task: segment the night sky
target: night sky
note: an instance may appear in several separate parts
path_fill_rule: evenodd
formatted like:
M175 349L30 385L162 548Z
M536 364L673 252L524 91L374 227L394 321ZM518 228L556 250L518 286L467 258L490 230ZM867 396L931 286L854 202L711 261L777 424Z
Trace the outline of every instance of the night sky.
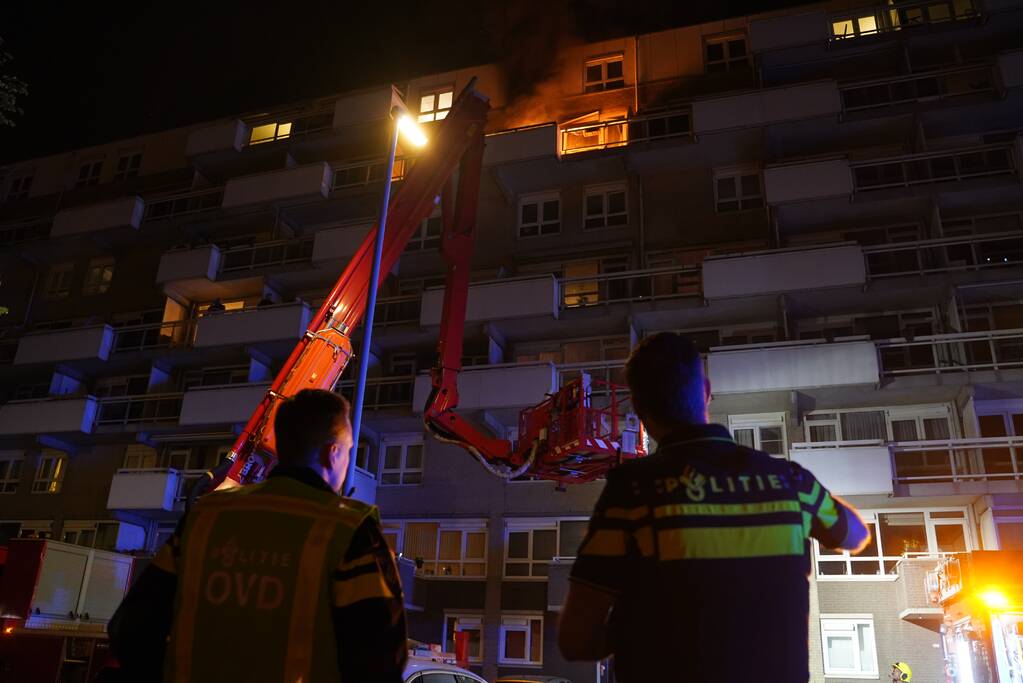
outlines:
M472 64L514 58L523 36L569 31L583 41L632 34L801 3L790 0L714 1L700 5L676 0L571 0L447 2L373 1L359 4L340 0L287 0L276 3L230 0L165 0L161 2L8 0L0 2L0 34L14 59L6 69L26 81L31 89L16 129L0 129L0 164L314 97ZM528 55L542 55L544 50L530 48Z

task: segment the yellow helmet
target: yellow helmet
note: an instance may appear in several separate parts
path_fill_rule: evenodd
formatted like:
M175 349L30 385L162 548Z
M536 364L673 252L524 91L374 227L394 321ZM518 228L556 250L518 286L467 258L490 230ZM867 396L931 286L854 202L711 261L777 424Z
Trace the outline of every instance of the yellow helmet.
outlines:
M898 674L898 676L895 680L908 682L912 680L912 671L909 665L904 662L897 662L892 665L892 674Z

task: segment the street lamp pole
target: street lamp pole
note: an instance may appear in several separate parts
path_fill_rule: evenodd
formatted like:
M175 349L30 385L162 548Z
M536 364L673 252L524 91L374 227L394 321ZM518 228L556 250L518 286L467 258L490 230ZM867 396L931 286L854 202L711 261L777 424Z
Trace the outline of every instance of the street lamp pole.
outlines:
M345 479L346 495L351 496L355 493L354 479L356 458L358 451L366 384L374 321L383 244L385 233L399 130L399 116L392 116L390 149L385 171L384 188L374 247L374 253L363 325L363 333L352 412L352 435L353 443Z

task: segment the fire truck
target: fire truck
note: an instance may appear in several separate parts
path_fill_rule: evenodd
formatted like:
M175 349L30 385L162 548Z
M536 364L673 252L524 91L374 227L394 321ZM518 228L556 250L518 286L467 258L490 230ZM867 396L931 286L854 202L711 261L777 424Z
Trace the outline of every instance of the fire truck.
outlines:
M1023 683L1023 551L976 551L946 558L926 577L929 599L943 609L942 640L945 661L947 683Z

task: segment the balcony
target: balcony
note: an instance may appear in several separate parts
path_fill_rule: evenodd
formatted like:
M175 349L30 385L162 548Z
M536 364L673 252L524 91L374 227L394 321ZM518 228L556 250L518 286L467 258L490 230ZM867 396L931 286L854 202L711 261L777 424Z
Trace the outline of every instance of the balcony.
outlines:
M103 431L136 430L144 426L151 427L176 424L181 410L182 400L182 393L162 393L158 394L144 394L114 397L106 397L98 400L95 423L96 427L107 428Z
M386 159L374 159L350 163L339 164L332 167L332 177L330 188L332 192L357 188L364 188L370 185L383 182L386 174ZM396 157L392 172L392 181L396 182L404 179L407 171L411 166L413 160Z
M772 88L730 96L699 100L693 103L694 134L699 135L735 129L766 126L775 123L827 116L836 116L841 113L842 108L837 85L833 80L786 87Z
M311 257L312 263L348 262L354 255L372 228L374 224L363 222L316 232L313 238Z
M231 120L213 124L196 129L190 132L186 143L186 156L193 157L217 152L232 151L240 151L247 141L249 134L248 126L239 120Z
M881 494L891 495L894 491L893 482L892 459L889 447L879 442L794 443L790 450L790 459L812 471L821 484L836 494L843 496Z
M909 275L924 275L939 273L977 271L1023 265L1023 231L1008 232L876 245L861 247L865 258L868 279L872 280Z
M965 25L974 24L981 19L980 9L974 0L910 0L904 2L894 3L882 9L869 7L844 12L840 15L832 16L830 20L831 31L830 40L834 43L858 42L857 38L865 38L898 32L919 30L929 26L961 24Z
M282 267L311 261L314 245L313 236L287 240L277 240L221 250L218 272L221 274L242 273L270 267Z
M844 159L828 159L816 161L796 162L768 166L764 168L765 195L769 204L776 204L829 198L850 196L854 191L849 162Z
M906 555L896 563L897 580L894 585L896 593L895 608L902 619L918 622L931 620L933 630L937 630L944 616L944 610L930 601L927 590L927 574L935 570L941 560L937 555Z
M465 367L458 377L458 386L460 399L459 408L463 410L479 409L520 408L534 405L542 401L546 394L555 392L559 386L556 368L548 363L530 364L508 364ZM413 398L413 410L418 413L423 410L432 388L430 375L423 374L416 377Z
M0 406L0 435L31 435L65 433L92 433L97 410L97 402L92 396L80 397L68 397L63 396L35 400L11 401Z
M703 294L708 300L850 286L862 286L866 281L863 251L855 243L801 249L769 251L707 258L703 264Z
M408 409L412 400L416 377L412 375L408 376L367 378L364 399L364 408L373 410L395 408ZM353 399L355 380L346 380L340 383L340 392L351 401Z
M35 363L53 363L63 361L94 359L102 361L108 360L114 341L114 329L107 325L91 326L34 332L23 336L20 340L14 359L16 365Z
M316 111L293 117L278 114L247 122L249 131L244 143L245 147L251 147L286 140L293 140L331 129L334 115L333 108L326 110Z
M997 59L997 65L1002 85L1006 88L1013 88L1023 86L1023 50L1014 50L1001 53Z
M472 284L469 289L466 312L466 322L476 322L537 316L551 318L558 318L558 283L552 276L540 277L513 278ZM428 326L440 324L445 289L437 288L423 291L419 325Z
M33 218L35 219L0 224L0 245L8 247L49 238L52 221L46 218Z
M873 343L869 341L827 343L822 340L810 340L802 342L785 342L770 344L713 348L708 356L708 367L715 393L739 393L817 387L855 385L876 385L880 380L877 352Z
M1012 179L1016 174L1015 144L1000 143L946 151L904 155L894 157L857 162L850 165L855 191L861 193L893 188L905 188L947 182L962 182L967 180L1006 177Z
M557 281L558 291L558 304L561 310L598 306L622 302L649 301L687 297L702 297L701 267L695 266L677 266L585 276L562 278Z
M111 510L130 511L162 517L171 517L183 511L185 502L192 483L204 475L204 470L179 470L167 468L156 469L120 469L113 476L108 497L107 508Z
M595 151L624 146L628 143L629 125L627 119L615 119L617 120L573 123L571 122L560 127L560 152L562 156L572 154Z
M156 275L156 282L160 284L171 282L198 280L211 281L215 279L220 267L221 252L216 245L207 245L189 249L178 249L166 252L162 255Z
M363 124L388 118L393 106L402 105L403 100L399 92L392 86L386 86L341 96L335 101L332 125L336 128Z
M661 108L657 109L644 110L642 114L633 117L628 120L628 141L630 145L669 139L691 140L693 133L692 126L693 112L688 108Z
M114 336L112 352L116 354L191 347L194 340L195 330L195 320L182 320L177 321L118 327L114 329Z
M992 483L1005 482L1008 486L1005 491L1018 492L1019 481L1023 481L1023 437L996 437L990 438L935 440L896 443L891 446L895 483L913 485L922 484L983 482Z
M749 25L750 46L755 53L813 44L823 44L829 39L827 14L818 11L801 14L790 14L751 21Z
M556 124L550 123L487 134L483 163L486 167L534 159L555 157L558 149L557 139L558 135Z
M54 218L50 236L55 237L119 228L129 228L137 230L142 222L145 206L141 198L135 196L94 204L89 204L59 211Z
M199 319L197 323L195 346L199 348L229 345L248 345L254 343L287 340L297 340L307 329L310 317L309 306L303 302L296 302L208 314Z
M226 385L194 388L184 393L181 404L179 424L185 426L241 423L246 422L269 388L269 383L254 383L250 384Z
M147 200L145 205L144 222L151 222L183 216L191 215L220 209L223 201L224 187L195 191Z
M1023 329L970 332L880 340L876 342L882 377L894 377L920 375L936 375L983 371L1006 370L1023 367Z
M941 101L968 95L984 94L991 95L996 93L996 84L994 71L990 65L981 65L917 73L912 75L859 81L843 84L840 88L842 108L846 113L884 109L901 105Z
M330 190L333 176L330 166L325 163L315 163L276 171L232 178L226 184L224 189L223 208L230 208L263 203L306 199L325 198Z

